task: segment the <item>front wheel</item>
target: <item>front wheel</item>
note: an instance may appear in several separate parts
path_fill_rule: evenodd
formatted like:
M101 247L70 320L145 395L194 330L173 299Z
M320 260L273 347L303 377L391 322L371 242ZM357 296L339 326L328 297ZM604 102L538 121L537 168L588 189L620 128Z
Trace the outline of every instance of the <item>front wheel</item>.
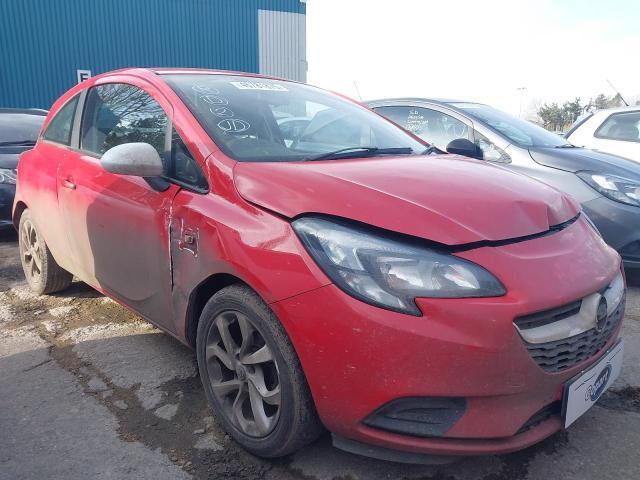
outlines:
M19 225L19 249L22 266L30 289L37 294L48 294L66 289L72 283L73 275L60 267L51 254L28 209L21 214Z
M232 285L221 290L208 301L200 318L197 335L197 356L200 375L207 398L224 428L236 441L253 454L265 457L279 457L293 452L316 439L322 430L309 389L296 354L281 324L269 308L254 291L243 285Z

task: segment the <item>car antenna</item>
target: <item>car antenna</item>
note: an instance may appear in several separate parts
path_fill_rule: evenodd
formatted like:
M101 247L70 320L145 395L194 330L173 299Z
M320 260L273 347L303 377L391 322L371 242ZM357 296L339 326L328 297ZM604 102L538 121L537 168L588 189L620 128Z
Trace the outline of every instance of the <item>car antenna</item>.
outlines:
M353 80L353 83L359 98L360 102L364 101L363 100L362 97L360 93L360 91L355 80Z
M620 98L626 106L630 106L629 105L625 99L624 99L620 93L609 80L610 79L606 79L607 82Z

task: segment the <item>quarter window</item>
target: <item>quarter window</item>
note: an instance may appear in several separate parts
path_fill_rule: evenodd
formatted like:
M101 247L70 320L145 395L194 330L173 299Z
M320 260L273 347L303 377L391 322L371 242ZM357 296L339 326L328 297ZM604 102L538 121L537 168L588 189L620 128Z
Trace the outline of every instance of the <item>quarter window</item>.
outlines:
M510 157L501 149L491 142L487 137L480 133L476 130L474 130L475 143L481 150L483 154L483 159L489 161L503 163L510 163L511 161Z
M627 141L636 142L640 142L640 111L635 112L612 114L600 127L595 133L595 137L606 139Z
M421 107L407 106L394 106L392 107L380 107L375 109L380 113L424 140L442 150L445 151L449 142L455 139L464 138L469 139L469 126L449 115L433 110Z
M166 177L177 182L194 188L201 191L208 190L208 184L204 175L197 161L194 159L185 143L174 128L172 132L171 158Z
M76 95L61 108L48 125L44 133L43 138L50 141L68 146L71 142L71 135L76 108L78 100L78 95Z
M128 143L141 142L148 143L154 147L163 159L166 150L165 143L168 119L162 108L149 94L137 87L126 84L107 84L91 88L87 96L81 130L81 149L96 154L101 155L114 146Z

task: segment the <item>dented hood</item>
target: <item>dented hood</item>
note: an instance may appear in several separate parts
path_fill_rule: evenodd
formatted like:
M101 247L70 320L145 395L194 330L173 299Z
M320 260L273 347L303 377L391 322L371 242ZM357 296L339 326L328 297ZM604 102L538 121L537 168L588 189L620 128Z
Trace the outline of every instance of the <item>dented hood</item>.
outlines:
M234 177L239 194L248 201L290 218L306 213L323 213L355 220L386 229L450 245L457 245L484 240L503 240L545 232L551 227L573 218L580 211L577 203L555 189L530 178L487 163L449 155L439 156L384 157L353 160L268 163L236 163Z

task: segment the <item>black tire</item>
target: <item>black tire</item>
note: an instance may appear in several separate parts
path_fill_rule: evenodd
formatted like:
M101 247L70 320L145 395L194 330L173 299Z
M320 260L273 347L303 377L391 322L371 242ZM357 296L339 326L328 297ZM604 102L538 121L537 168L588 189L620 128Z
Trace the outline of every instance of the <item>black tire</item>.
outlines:
M30 288L35 294L48 294L64 290L72 283L73 275L59 266L53 257L46 244L28 209L21 214L18 232L18 236L20 257L24 273Z
M225 430L244 448L257 456L273 458L289 454L312 442L322 433L323 429L316 412L309 388L296 353L283 327L275 315L256 293L245 285L232 285L217 292L205 305L198 324L196 347L199 371L207 399L213 408L214 414ZM216 319L235 314L249 321L257 336L252 338L262 338L271 355L269 362L275 363L279 389L277 421L270 432L262 436L249 434L240 427L233 411L236 403L240 403L240 412L244 401L240 402L241 389L236 393L225 393L228 397L222 400L214 393L213 386L221 384L216 377L222 370L239 382L244 376L238 372L221 368L223 363L215 355L207 357L207 346L222 345L223 339L217 345L211 341L211 335L218 335L219 329ZM250 391L250 374L243 379ZM235 335L244 346L243 337L238 337L239 326ZM249 401L248 412L253 413L253 405ZM234 407L229 407L229 401L235 397Z

